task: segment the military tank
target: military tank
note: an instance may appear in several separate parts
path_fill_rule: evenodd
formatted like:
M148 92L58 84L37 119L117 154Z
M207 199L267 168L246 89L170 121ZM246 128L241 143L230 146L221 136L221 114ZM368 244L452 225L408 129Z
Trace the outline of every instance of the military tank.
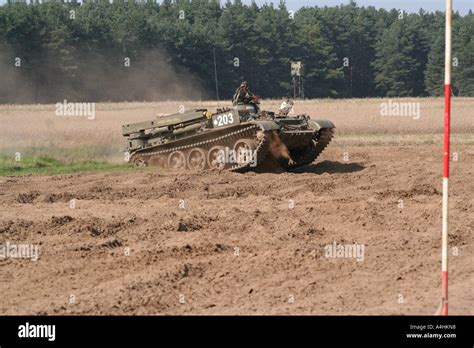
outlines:
M289 170L312 163L326 147L332 139L335 126L330 120L314 120L304 114L294 116L268 111L261 111L257 101L247 104L238 104L231 108L218 108L215 113L203 108L159 117L150 121L122 125L123 136L127 137L128 162L143 166L156 165L175 170L186 170L197 171L209 169L227 170L240 172L258 168L267 160L275 161L282 167Z

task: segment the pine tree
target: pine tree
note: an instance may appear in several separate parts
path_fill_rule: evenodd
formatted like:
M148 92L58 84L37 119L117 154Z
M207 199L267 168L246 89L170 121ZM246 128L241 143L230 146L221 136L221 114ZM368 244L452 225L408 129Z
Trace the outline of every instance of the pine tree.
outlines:
M463 18L463 19L459 33L459 70L456 75L458 95L463 96L474 96L474 15L471 13Z
M383 94L389 97L395 97L414 96L417 86L417 73L419 69L420 63L416 58L415 33L405 20L401 19L394 22L389 29L385 30L380 41L376 44L376 58L374 65L376 71L376 75L375 79L377 86Z
M428 56L428 63L426 68L425 77L425 88L427 93L432 96L442 96L444 92L443 85L444 87L444 53L445 49L444 44L444 35L440 35L436 40Z
M338 61L333 47L323 35L321 25L314 14L314 9L308 9L304 8L299 11L295 17L296 34L294 38L298 44L298 47L293 54L296 60L301 60L304 65L304 83L305 97L309 98L334 97L339 96L336 87L343 77L343 71Z
M290 61L301 61L304 65L304 84L306 97L327 97L406 96L441 95L443 91L444 63L444 12L409 14L392 10L358 7L355 2L335 7L302 7L291 19L283 0L277 7L271 4L259 6L253 1L234 0L222 5L220 0L173 0L153 1L114 0L112 4L106 0L83 1L82 5L53 1L44 4L34 0L35 5L14 2L0 6L0 63L5 83L0 84L0 102L57 102L60 98L88 100L136 100L180 97L172 93L174 88L201 86L191 91L196 99L207 92L207 97L214 97L214 50L216 56L220 98L230 98L237 85L244 79L248 80L253 91L265 98L277 98L291 95ZM452 79L453 95L474 96L474 18L472 11L465 15L453 14L453 56ZM14 58L21 58L21 69L12 64ZM130 67L124 68L124 57L132 59ZM70 9L75 9L75 20L69 18ZM172 86L166 84L171 78L178 82Z

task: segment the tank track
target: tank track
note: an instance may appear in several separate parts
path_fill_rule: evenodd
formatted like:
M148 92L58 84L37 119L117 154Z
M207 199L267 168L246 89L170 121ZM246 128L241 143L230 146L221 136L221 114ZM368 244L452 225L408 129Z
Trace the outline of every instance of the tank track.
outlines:
M176 151L183 151L186 158L189 151L193 149L199 149L205 152L207 159L208 151L214 146L219 146L228 147L232 149L236 141L240 139L251 139L255 140L256 160L256 168L264 160L268 152L269 146L269 136L268 132L264 130L263 126L256 124L251 124L236 130L217 137L206 139L200 139L188 144L189 139L186 139L186 143L181 145L182 141L176 141L176 145L160 150L157 147L161 148L167 144L160 145L150 148L137 151L131 155L130 162L140 165L147 166L150 162L167 163L168 155ZM243 172L252 168L252 163L236 163L234 164L228 164L222 169L234 172ZM206 168L209 166L206 161Z
M303 150L291 155L294 162L293 164L287 166L287 169L292 169L307 165L313 163L317 158L324 150L333 138L334 132L334 128L322 128L313 135L312 144Z

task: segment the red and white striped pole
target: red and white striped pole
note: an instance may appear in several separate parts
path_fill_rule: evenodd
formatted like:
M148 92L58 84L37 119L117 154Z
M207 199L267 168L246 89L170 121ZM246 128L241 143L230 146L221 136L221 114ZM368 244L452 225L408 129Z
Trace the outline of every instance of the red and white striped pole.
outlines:
M452 0L446 0L446 14L445 37L445 80L444 87L445 103L444 126L444 142L443 165L443 190L442 213L442 300L441 315L448 316L448 204L449 196L448 189L450 150L450 110L451 88L451 36L452 4Z

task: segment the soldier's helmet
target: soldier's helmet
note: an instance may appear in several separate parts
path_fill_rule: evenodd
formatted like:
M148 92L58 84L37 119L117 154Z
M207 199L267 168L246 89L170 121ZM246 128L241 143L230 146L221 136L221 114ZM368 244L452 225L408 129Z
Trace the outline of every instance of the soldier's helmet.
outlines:
M249 85L247 81L243 81L240 86L240 87L247 88L249 87Z

